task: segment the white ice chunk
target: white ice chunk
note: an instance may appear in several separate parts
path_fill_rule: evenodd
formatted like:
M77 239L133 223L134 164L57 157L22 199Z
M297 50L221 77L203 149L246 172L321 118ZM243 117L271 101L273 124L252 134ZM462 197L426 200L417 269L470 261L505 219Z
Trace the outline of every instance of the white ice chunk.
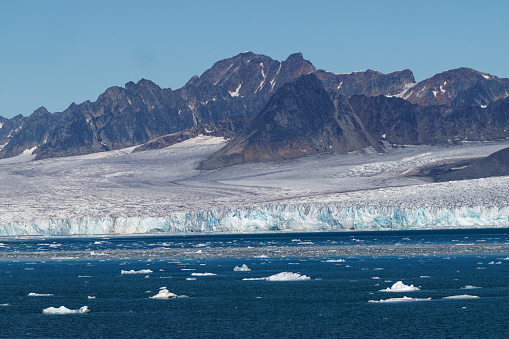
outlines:
M393 298L378 300L370 300L367 302L376 303L388 303L401 302L420 301L427 301L432 299L430 298L412 298L404 296L405 297L399 298Z
M443 299L476 299L480 297L478 296L470 295L466 295L466 294L464 295L458 295L443 297Z
M161 287L159 292L155 295L148 298L157 299L166 299L177 298L177 295L173 293L168 291L166 287Z
M62 306L58 308L51 307L44 309L43 309L42 313L49 314L74 314L79 313L81 314L90 312L88 306L84 306L77 310L75 310L69 309L63 306Z
M142 274L153 273L153 271L149 269L143 269L138 271L132 270L127 271L125 270L121 270L121 274Z
M420 290L419 288L414 286L415 285L405 285L402 281L398 281L392 285L392 287L381 290L379 291L386 292L403 292L416 291Z
M40 296L53 296L53 294L44 294L36 293L30 292L32 293L28 293L28 296L37 296L35 297Z
M212 273L207 273L209 272L203 273L195 273L197 272L193 273L190 275L195 276L214 276L218 274Z
M241 265L243 266L236 266L234 269L234 271L251 271L251 269L245 264Z
M268 281L293 281L308 280L312 279L309 276L303 275L297 273L287 272L282 272L277 274L270 276L265 279Z
M463 289L479 289L482 287L479 287L471 285L467 285L463 287L460 288Z

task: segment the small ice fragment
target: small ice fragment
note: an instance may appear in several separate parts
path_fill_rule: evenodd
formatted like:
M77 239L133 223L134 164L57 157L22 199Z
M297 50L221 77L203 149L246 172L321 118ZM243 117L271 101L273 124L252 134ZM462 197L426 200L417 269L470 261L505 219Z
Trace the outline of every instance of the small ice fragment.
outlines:
M476 299L480 297L478 296L470 295L466 295L466 294L464 295L458 295L443 297L443 299Z
M393 298L378 300L370 300L367 302L376 303L385 303L400 302L419 301L427 301L432 299L430 298L412 298L404 296L405 297L399 298Z
M214 276L218 274L212 273L207 273L209 272L203 273L198 273L194 272L190 274L193 276Z
M251 271L251 269L245 264L241 265L243 266L237 266L232 270L237 271Z
M479 287L471 285L467 285L463 287L460 288L463 289L478 289L482 287Z
M325 261L326 262L332 263L345 262L345 260L343 259L330 259Z
M265 279L268 281L294 281L308 280L312 279L308 276L290 272L282 272L277 274L270 276Z
M97 297L93 296L89 296L86 298L90 299L94 299Z
M132 270L127 271L125 270L121 270L121 274L142 274L153 273L153 271L149 269L143 269L138 271Z
M165 287L161 287L159 293L155 295L148 298L157 299L167 299L176 298L177 296L177 295L173 293L168 291Z
M86 306L84 306L77 310L72 310L67 308L63 306L62 306L58 308L51 307L44 309L43 309L42 313L49 314L74 314L78 313L82 314L90 312L89 308Z
M402 281L398 281L392 285L392 287L381 290L379 291L386 292L405 292L421 290L419 288L414 286L415 285L405 285Z
M28 293L28 296L37 296L35 297L40 296L53 296L53 294L44 294L36 293L30 292L32 293Z

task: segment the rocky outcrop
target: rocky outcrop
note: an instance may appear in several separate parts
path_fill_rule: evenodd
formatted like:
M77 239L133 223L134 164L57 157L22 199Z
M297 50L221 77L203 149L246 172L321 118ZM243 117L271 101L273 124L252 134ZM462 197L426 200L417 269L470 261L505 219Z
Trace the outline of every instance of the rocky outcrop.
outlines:
M201 135L209 136L222 137L226 139L231 139L238 135L253 118L253 116L233 116L220 121L207 124L201 124L186 130L159 137L135 148L133 152L145 151L148 150L159 149L170 146Z
M466 106L464 105L473 106L485 107L491 103L509 96L509 79L501 78L485 73L480 72L469 68L459 68L440 73L430 78L416 84L412 87L409 86L395 95L413 103L426 106L433 105L443 105L453 107Z
M466 140L473 141L484 141L500 139L509 137L509 98L503 99L490 104L486 109L476 106L463 106L456 108L451 108L444 106L422 106L397 98L388 98L384 96L371 97L361 96L354 96L348 100L354 111L363 123L367 131L376 138L380 138L392 144L433 144L457 142Z
M345 97L338 94L333 94L332 99L319 80L313 73L299 77L295 82L286 83L273 95L266 106L254 119L244 132L219 151L215 153L199 165L199 169L212 169L242 163L278 160L298 157L325 152L338 152L343 153L369 147L381 151L381 147L364 129L361 122L351 109Z

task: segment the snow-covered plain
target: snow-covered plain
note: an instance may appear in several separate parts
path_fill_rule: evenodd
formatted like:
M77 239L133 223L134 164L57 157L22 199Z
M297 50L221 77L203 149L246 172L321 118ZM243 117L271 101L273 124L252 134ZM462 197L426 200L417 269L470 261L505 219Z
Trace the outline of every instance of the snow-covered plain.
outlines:
M455 146L411 146L395 148L384 154L327 154L271 163L246 164L209 171L198 171L195 166L204 158L224 145L223 138L199 137L164 149L133 153L129 149L82 156L31 161L33 157L25 154L14 158L0 160L0 236L30 235L127 234L157 232L178 233L201 232L241 232L396 229L503 227L509 226L509 177L502 177L443 183L430 183L411 175L417 168L439 161L484 156L509 146L509 142L483 143L466 143Z

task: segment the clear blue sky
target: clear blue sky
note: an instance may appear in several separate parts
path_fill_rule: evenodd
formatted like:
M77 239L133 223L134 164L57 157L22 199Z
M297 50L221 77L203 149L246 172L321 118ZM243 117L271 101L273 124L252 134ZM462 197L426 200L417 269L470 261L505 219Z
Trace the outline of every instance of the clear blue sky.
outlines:
M94 101L108 87L147 78L164 88L176 89L182 86L194 75L200 75L217 61L248 50L282 61L291 53L300 51L315 67L334 72L349 72L371 68L385 73L410 68L418 81L451 68L469 67L501 77L509 77L509 1L455 1L451 0L403 1L374 0L370 1L301 1L295 0L273 1L220 1L179 1L35 0L0 0L0 116L11 117L17 114L29 115L42 105L52 112L63 111L72 102Z

